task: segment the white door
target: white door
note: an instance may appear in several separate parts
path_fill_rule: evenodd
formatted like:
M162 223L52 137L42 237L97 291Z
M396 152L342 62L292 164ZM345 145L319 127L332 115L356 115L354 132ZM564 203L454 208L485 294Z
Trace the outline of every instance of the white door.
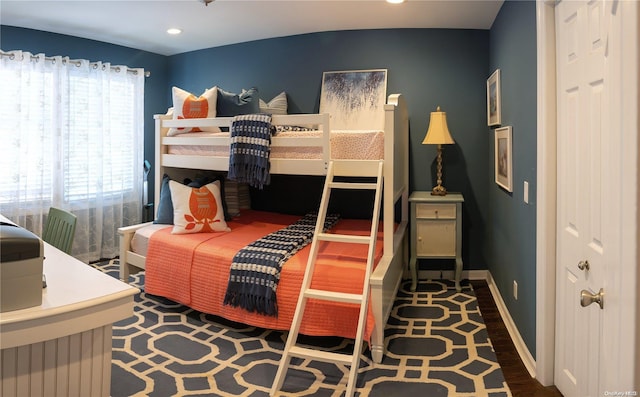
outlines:
M633 392L633 370L633 358L624 353L624 343L629 343L627 349L634 349L635 338L633 332L619 332L625 323L623 305L636 306L635 302L622 302L621 281L627 268L635 269L635 264L622 262L623 252L630 248L624 245L623 234L627 231L635 233L635 227L624 221L624 216L630 216L636 211L624 198L626 194L624 183L629 183L627 166L633 166L637 176L637 151L631 164L625 156L625 135L638 132L625 130L624 98L625 82L622 15L623 2L598 0L588 1L569 0L558 3L555 10L556 32L557 114L557 241L555 384L565 397L604 396L608 392ZM590 296L601 297L602 307L596 302L590 304Z

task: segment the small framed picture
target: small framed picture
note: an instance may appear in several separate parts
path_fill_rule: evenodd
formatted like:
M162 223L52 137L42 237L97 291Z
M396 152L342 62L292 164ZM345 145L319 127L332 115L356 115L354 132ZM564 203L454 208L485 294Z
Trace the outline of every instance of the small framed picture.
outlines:
M500 69L498 69L487 79L487 114L488 126L496 126L501 124L501 96L500 73Z
M513 181L512 154L512 126L508 126L495 129L495 182L504 189L509 192L512 192Z

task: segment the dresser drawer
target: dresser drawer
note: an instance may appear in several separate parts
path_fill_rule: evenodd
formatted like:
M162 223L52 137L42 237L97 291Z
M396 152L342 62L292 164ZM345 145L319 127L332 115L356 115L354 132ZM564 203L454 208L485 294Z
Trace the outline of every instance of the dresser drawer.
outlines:
M456 204L442 203L416 203L416 218L421 219L456 219Z

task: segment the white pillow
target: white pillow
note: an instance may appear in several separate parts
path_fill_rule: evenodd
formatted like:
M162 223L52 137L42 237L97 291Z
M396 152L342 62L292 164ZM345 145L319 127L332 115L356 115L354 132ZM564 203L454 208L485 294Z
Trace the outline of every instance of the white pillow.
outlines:
M283 91L267 103L263 100L261 98L259 102L260 112L262 113L266 113L278 115L286 115L288 110L288 104L287 99L286 92Z
M172 230L172 234L182 234L208 232L218 232L231 231L225 221L223 205L220 190L220 181L215 181L199 188L191 187L187 186L172 180L169 183L174 212L174 226Z
M218 91L217 85L205 91L199 98L191 93L177 87L172 87L173 107L173 119L198 118L212 118L216 117L216 111ZM173 136L190 132L220 132L219 127L195 127L193 128L170 128L167 136Z

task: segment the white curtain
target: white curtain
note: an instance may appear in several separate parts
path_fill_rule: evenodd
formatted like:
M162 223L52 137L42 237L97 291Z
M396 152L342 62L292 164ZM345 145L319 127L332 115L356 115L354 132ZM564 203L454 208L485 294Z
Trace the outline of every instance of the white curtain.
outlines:
M0 52L0 141L3 149L0 158L0 213L40 236L50 206L68 210L76 215L78 219L72 255L85 262L112 257L118 254L118 227L141 222L142 216L143 151L144 115L144 70L84 60L71 60L62 56L47 57L20 51Z

